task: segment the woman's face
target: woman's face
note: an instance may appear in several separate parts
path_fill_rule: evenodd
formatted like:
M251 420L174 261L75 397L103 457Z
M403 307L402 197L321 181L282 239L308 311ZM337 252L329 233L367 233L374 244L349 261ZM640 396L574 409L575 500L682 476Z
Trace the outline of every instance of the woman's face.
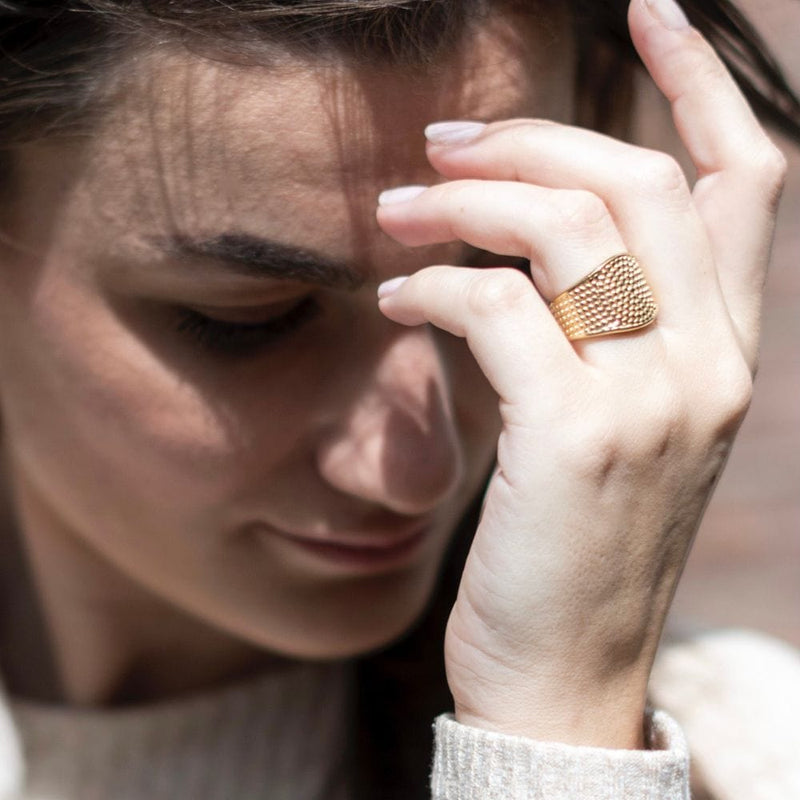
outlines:
M409 329L388 322L376 308L376 284L435 262L482 266L504 261L457 244L409 251L379 230L373 216L379 191L394 185L437 181L424 156L423 126L440 118L494 119L517 115L568 118L572 81L566 34L523 32L519 23L496 21L436 70L313 68L286 55L269 68L232 66L174 50L137 57L101 125L83 142L30 145L18 154L13 199L4 213L5 242L0 270L0 381L4 443L36 569L45 579L46 613L57 616L62 602L105 608L121 583L137 587L127 598L155 596L211 625L259 646L298 656L337 656L364 651L397 636L416 618L429 596L454 527L490 468L498 430L496 401L462 342L428 327Z

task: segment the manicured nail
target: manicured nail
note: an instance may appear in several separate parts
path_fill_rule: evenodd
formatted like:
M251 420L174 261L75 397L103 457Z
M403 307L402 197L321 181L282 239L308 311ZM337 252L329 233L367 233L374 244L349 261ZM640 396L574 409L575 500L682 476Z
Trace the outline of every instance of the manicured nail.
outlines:
M391 295L406 281L408 276L399 276L381 283L378 287L377 293L380 300Z
M378 204L382 206L409 201L415 198L425 191L429 187L421 185L408 185L386 190L379 195Z
M486 127L485 123L470 121L447 121L429 124L425 129L425 135L429 142L434 144L451 145L465 144L472 141L482 133Z
M690 24L686 16L681 8L675 0L644 0L652 15L665 27L671 30L680 30L688 28Z

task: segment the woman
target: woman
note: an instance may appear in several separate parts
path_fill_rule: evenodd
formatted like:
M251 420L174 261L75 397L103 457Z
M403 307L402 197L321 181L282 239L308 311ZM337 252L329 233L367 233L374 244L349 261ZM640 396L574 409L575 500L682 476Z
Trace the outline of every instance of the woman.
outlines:
M430 756L424 731L438 711L455 710L437 721L434 797L685 797L686 747L675 722L645 710L647 683L665 615L698 522L747 406L756 357L759 297L785 165L713 52L671 0L634 0L628 9L631 38L652 77L673 105L677 128L699 173L693 192L673 160L573 124L623 130L628 70L596 29L625 8L595 10L547 2L241 2L8 4L7 18L0 392L9 499L8 539L22 550L8 576L3 665L29 776L24 783L7 756L8 793L28 797L407 797L418 791ZM622 303L586 337L570 323L570 308L587 302L589 323L609 296ZM443 643L447 685L440 679L441 619L452 606ZM415 632L386 654L353 662L405 636ZM463 571L451 546L470 548ZM450 579L460 582L455 602L445 594Z

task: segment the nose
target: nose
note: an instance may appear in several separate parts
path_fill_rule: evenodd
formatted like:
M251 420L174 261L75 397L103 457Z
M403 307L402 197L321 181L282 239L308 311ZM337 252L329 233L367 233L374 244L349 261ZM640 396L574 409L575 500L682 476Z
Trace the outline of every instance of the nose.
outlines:
M463 469L463 453L449 399L446 373L431 328L399 329L390 341L381 347L376 359L364 359L363 352L358 362L370 362L347 377L349 384L340 414L317 448L318 470L325 481L338 490L401 514L418 515L432 511L450 494L459 482Z

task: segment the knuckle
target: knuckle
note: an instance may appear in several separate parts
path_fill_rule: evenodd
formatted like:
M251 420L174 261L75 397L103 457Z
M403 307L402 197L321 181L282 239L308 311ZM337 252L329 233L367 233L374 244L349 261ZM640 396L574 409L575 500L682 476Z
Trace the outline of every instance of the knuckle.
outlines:
M788 171L788 162L781 150L768 139L758 150L752 161L752 167L756 178L763 188L768 205L771 210L776 208L782 194Z
M683 390L668 379L651 381L646 389L642 391L637 408L637 421L635 425L626 424L624 433L625 449L631 461L648 463L659 458L669 451L671 443L684 431L689 419L688 404Z
M643 192L649 195L673 195L688 196L689 192L685 174L677 160L664 153L648 153L647 155L639 159L635 165L636 182Z
M708 88L713 89L722 82L727 83L730 79L727 69L709 44L699 36L694 36L687 47L676 43L673 61L673 67L681 82L704 90Z
M592 232L607 225L609 220L609 214L605 204L600 197L591 192L576 190L558 193L555 198L550 210L553 215L555 228L569 234Z
M470 312L478 316L485 316L506 315L522 305L526 300L531 287L529 279L517 270L504 268L482 271L470 284L467 297L467 305Z
M770 140L767 138L759 153L757 161L761 172L770 183L781 185L785 182L788 170L788 162L786 157L782 151Z
M512 121L503 132L507 137L510 143L521 152L535 152L540 145L540 136L543 129L557 127L557 123L551 120L522 118Z
M678 388L659 381L657 386L642 390L636 398L626 397L626 407L630 413L598 414L582 414L569 427L564 445L568 452L565 457L572 462L572 467L585 478L603 482L610 474L639 469L655 462L669 450L671 444L684 429L688 422L687 404Z
M466 179L464 180L452 181L434 188L446 201L451 213L456 220L463 216L465 212L474 200L474 193L478 181Z
M663 385L658 394L651 399L647 427L649 435L647 454L656 453L661 454L665 452L670 441L674 438L675 434L683 430L686 425L690 415L686 398L683 392L673 384L667 387Z
M563 426L558 442L558 451L554 454L556 462L564 465L573 473L585 479L594 480L606 476L619 459L619 443L612 422L605 415L585 414L573 415L569 423Z
M569 418L569 422L559 429L560 439L557 458L583 480L602 485L611 478L662 469L675 454L690 448L698 448L710 453L719 447L728 448L750 405L753 387L752 373L743 359L735 354L717 363L713 373L694 385L667 372L650 376L647 385L621 396L605 385L599 396L583 398ZM616 413L599 414L600 397L612 400Z
M714 382L716 389L708 398L708 402L711 407L709 417L713 422L715 433L727 434L738 429L750 406L753 394L753 374L742 358L731 358L725 361L718 362Z

